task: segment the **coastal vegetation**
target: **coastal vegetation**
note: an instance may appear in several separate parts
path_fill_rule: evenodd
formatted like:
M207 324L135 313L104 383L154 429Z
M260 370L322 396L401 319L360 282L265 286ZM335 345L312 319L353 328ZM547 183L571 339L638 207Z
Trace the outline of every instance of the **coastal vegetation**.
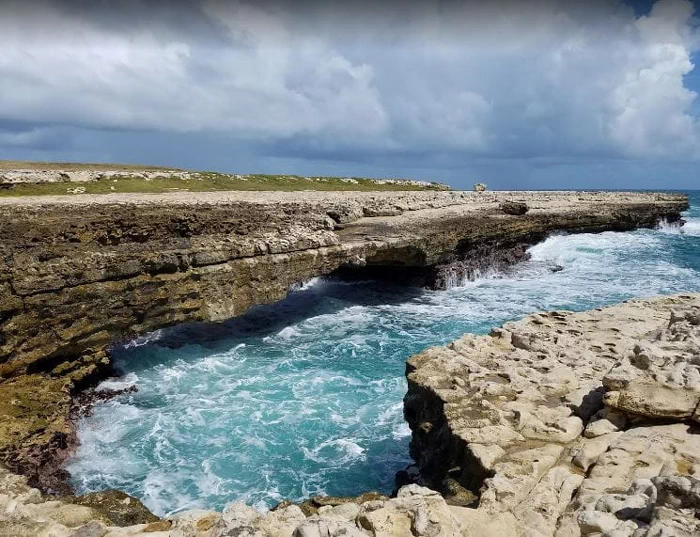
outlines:
M162 193L182 191L202 192L221 191L401 191L451 190L448 186L440 183L401 179L377 179L373 178L260 174L234 174L206 171L193 171L171 168L151 167L132 165L49 163L0 161L0 197L46 195L132 193Z

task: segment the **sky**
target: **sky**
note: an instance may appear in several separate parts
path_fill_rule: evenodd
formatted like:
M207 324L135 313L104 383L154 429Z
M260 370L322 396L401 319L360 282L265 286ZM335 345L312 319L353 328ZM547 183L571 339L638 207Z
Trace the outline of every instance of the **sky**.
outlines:
M689 0L625 1L619 0L549 0L476 2L465 0L371 2L326 0L281 1L168 0L3 0L0 4L0 159L134 163L230 172L410 178L444 182L461 189L483 181L491 188L700 188L700 72L694 67L700 59L700 10Z

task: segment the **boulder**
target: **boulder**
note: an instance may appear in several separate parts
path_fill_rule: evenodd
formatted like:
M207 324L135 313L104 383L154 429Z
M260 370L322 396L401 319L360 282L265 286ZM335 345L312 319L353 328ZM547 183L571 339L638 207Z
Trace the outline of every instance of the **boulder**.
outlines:
M685 311L671 313L668 325L657 331L651 341L640 342L613 367L602 381L607 390L604 401L610 407L635 415L653 419L678 420L697 419L697 413L700 403L700 308L695 307Z
M510 215L523 215L527 213L529 209L528 205L524 202L512 201L504 201L499 205L499 209L503 212Z

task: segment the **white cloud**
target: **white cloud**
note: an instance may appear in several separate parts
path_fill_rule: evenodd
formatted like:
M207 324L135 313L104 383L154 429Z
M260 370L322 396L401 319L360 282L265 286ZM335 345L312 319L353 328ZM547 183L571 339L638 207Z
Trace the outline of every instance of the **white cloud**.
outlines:
M539 1L498 10L488 3L408 3L398 11L337 12L320 3L318 9L301 11L283 5L204 0L200 10L218 33L212 40L196 33L164 31L162 25L110 26L87 17L79 18L49 3L26 10L4 3L0 9L0 119L41 124L70 124L94 128L148 129L181 132L224 132L236 138L263 143L294 139L297 150L332 151L362 151L518 157L598 156L700 158L700 125L690 109L698 95L684 85L684 78L693 68L690 56L699 44L691 20L693 5L685 0L659 0L649 15L637 19L629 6L614 2Z
M79 20L64 13L49 3L39 6L32 4L32 13L2 5L6 12L0 19L0 74L4 88L0 96L0 116L7 120L47 123L64 123L103 128L123 128L183 131L229 131L251 138L283 137L298 134L347 136L372 136L385 129L386 119L377 91L372 85L372 68L364 64L353 64L325 43L285 32L283 19L252 7L236 10L221 3L207 2L204 11L218 22L226 26L232 40L218 48L200 45L195 35L168 41L147 30L138 29L130 33L107 31L103 26ZM274 33L284 38L284 48L270 38Z
M656 3L649 16L640 18L637 22L641 44L637 52L623 71L623 80L610 91L609 101L611 116L608 126L611 139L630 155L677 156L700 156L700 122L688 112L698 94L684 87L683 77L692 71L693 67L690 56L687 23L692 13L692 5L688 2L675 0Z

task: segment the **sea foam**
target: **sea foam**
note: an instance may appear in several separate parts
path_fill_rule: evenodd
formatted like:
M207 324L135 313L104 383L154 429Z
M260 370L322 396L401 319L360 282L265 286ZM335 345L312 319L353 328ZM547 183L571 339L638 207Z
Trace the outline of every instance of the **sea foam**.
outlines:
M623 233L556 235L529 249L532 258L503 274L487 274L477 281L460 282L448 291L428 291L391 286L385 283L316 280L302 286L280 305L259 307L242 317L220 325L196 325L161 332L115 350L116 364L124 374L101 385L112 390L136 384L138 391L101 404L79 423L80 446L68 466L78 493L116 487L137 496L158 515L195 507L220 509L235 499L264 509L285 498L299 500L315 494L352 495L368 490L391 493L395 472L410 463L408 445L410 434L403 417L405 359L429 346L448 343L466 332L487 333L491 327L534 311L563 308L581 310L613 303L626 298L700 289L700 214L692 213L682 231L667 227Z

